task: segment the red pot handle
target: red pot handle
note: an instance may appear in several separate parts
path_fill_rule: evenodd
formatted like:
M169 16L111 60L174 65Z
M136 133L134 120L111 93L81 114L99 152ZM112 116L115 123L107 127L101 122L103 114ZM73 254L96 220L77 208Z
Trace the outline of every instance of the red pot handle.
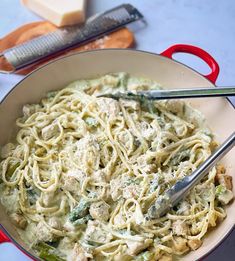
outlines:
M11 242L9 238L0 230L0 245L2 243Z
M202 75L205 77L213 83L215 83L217 79L219 72L219 66L218 64L212 56L208 53L200 48L191 45L181 44L177 44L170 47L166 50L161 53L161 55L172 59L172 54L180 52L192 54L199 57L208 64L208 65L211 69L211 73L210 73L207 75Z

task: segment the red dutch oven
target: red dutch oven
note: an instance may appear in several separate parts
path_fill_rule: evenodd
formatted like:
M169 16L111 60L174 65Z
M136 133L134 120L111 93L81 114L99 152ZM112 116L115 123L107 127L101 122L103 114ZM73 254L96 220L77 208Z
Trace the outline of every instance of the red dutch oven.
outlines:
M22 106L27 103L33 103L38 102L48 91L57 90L80 78L88 78L112 72L127 72L133 75L152 79L157 81L165 88L171 88L216 87L214 85L219 73L219 66L212 56L200 48L189 45L177 44L164 51L160 55L136 50L112 49L83 52L63 57L47 64L31 73L26 77L11 90L3 100L0 105L0 119L4 124L4 128L0 128L0 145L7 143L15 130L15 119L21 115ZM204 99L199 99L189 100L194 107L199 109L206 117L209 125L216 134L219 142L223 141L235 130L234 110L231 104L224 98ZM200 259L211 251L227 236L234 226L235 207L234 203L227 207L227 218L217 227L208 233L202 245L198 250L192 252L181 258L188 261ZM21 240L4 209L0 205L0 243L11 242L32 259L39 260L35 253ZM211 70L208 75L202 75L190 68L172 59L172 55L179 52L187 53L197 56L207 63ZM235 173L234 149L223 160L224 164L227 168L228 174L234 177Z

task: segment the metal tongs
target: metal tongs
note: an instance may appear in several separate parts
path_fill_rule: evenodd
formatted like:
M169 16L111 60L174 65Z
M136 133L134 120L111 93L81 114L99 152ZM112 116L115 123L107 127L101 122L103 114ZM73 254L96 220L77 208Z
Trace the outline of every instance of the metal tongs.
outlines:
M216 151L189 176L185 177L176 183L173 187L168 190L155 201L150 207L147 214L150 219L158 218L166 214L170 208L174 206L188 194L189 192L208 172L224 155L234 147L235 143L235 131ZM235 87L221 87L219 88L206 88L186 89L164 90L152 90L148 91L124 92L110 93L99 95L99 97L104 97L116 99L124 99L140 101L149 100L181 99L188 98L216 97L221 96L235 96Z
M104 97L116 99L124 99L142 101L146 99L149 100L154 100L175 99L195 98L212 97L231 96L235 96L235 87L218 87L214 88L208 87L210 88L204 88L184 89L162 90L137 91L118 92L114 93L107 93L99 95L99 97Z
M152 204L148 210L148 217L151 219L159 218L168 212L170 208L171 208L178 204L189 192L208 172L222 157L234 147L235 143L235 131L207 160L203 163L190 175L185 177L179 181L171 188L164 193Z

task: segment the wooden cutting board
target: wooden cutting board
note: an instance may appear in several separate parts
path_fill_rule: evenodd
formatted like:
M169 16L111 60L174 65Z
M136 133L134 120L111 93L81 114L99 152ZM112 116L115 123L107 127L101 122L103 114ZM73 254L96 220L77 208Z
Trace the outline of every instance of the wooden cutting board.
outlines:
M74 53L74 52L90 50L96 49L117 48L129 48L134 46L134 37L133 33L126 28L122 28L99 39L93 41L84 45L68 50L70 51L65 51L59 54L54 55L50 57L19 71L15 73L25 75L33 70L42 65L55 58L60 57L66 54ZM25 25L17 29L4 37L4 38L0 39L0 52L17 45L25 42L34 38L48 33L53 31L57 29L55 26L48 22L36 22ZM11 71L12 68L3 57L0 60L0 70L7 71Z

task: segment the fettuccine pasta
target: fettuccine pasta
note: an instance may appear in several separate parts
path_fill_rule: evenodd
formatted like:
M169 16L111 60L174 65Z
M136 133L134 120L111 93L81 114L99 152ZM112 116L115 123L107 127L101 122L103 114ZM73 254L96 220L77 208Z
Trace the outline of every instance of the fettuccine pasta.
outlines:
M23 106L23 116L15 122L19 128L15 142L6 144L1 150L0 177L0 190L1 200L24 241L44 260L75 260L79 261L94 260L170 260L175 256L180 256L200 247L209 228L214 227L227 216L223 207L233 199L231 178L226 174L223 166L213 168L203 180L193 188L190 194L167 214L159 219L149 219L147 212L156 199L179 180L190 174L203 162L208 158L217 145L210 130L206 126L205 120L201 113L180 100L152 102L141 102L126 100L115 100L107 98L97 98L97 94L114 91L157 89L161 87L154 81L132 77L125 73L116 73L89 80L80 80L59 91L51 92L38 104L30 104Z

